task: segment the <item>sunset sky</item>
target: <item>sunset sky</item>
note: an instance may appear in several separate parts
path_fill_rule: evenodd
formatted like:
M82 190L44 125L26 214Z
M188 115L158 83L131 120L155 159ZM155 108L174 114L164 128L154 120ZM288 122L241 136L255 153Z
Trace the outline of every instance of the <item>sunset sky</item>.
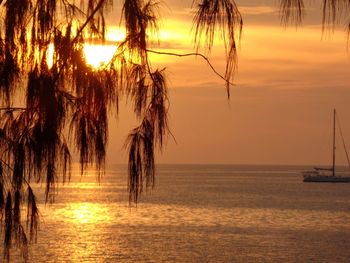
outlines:
M306 16L302 27L291 26L284 28L280 23L276 1L237 1L243 16L244 26L238 56L238 71L235 77L236 86L231 89L231 100L227 100L224 84L211 70L201 58L178 58L163 56L152 56L154 67L166 67L170 89L170 126L177 143L170 137L162 154L157 154L157 163L215 163L238 164L329 164L331 160L331 137L332 111L335 107L339 114L345 140L350 149L350 54L347 50L346 42L345 25L338 26L332 34L326 33L322 35L321 26L321 3L314 3L314 6L306 6ZM170 0L161 5L160 44L151 46L156 50L166 50L180 53L193 52L193 45L191 31L192 16L190 12L192 0ZM123 144L128 132L137 124L123 101L118 121L111 122L108 155L108 163L124 163L128 160ZM209 57L218 71L224 72L224 53L221 43L217 43ZM346 164L345 154L339 152L338 163ZM112 26L110 36L115 31Z

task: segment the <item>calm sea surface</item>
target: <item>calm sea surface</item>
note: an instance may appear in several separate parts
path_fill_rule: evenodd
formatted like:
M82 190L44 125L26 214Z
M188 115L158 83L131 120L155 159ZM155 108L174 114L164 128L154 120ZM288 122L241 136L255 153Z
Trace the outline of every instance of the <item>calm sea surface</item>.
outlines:
M144 194L137 208L129 206L126 190L126 166L111 166L99 185L96 181L96 176L92 173L82 177L78 173L74 175L70 184L60 185L54 205L40 205L42 219L37 244L32 246L30 254L31 262L280 262L350 262L350 184L303 183L300 174L301 167L272 166L162 165L158 167L155 189ZM20 258L15 255L11 260L20 262Z

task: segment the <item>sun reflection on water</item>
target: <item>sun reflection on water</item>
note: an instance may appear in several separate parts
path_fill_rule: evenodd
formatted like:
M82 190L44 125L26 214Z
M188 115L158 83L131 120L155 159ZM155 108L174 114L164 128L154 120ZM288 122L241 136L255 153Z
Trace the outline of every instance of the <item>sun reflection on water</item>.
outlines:
M87 203L73 203L67 206L56 211L55 215L61 218L61 220L76 224L95 224L101 222L105 223L111 221L111 217L108 208L101 204L95 203L85 202Z

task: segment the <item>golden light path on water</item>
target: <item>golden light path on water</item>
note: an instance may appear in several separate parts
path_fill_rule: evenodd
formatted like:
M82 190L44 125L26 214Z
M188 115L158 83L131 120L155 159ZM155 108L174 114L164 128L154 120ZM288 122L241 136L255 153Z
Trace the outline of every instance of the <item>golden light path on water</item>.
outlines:
M90 202L92 203L73 203L56 210L52 216L56 220L61 219L63 222L71 224L76 229L77 225L84 226L84 230L97 228L102 223L106 225L115 224L127 226L131 221L134 226L181 226L186 225L196 227L224 226L228 227L249 228L293 229L304 230L310 228L317 230L342 229L350 230L350 225L344 226L343 223L344 218L350 219L348 213L342 212L335 212L331 213L318 211L306 211L295 209L289 210L287 214L284 209L271 209L229 208L225 209L207 208L190 208L182 206L143 204L141 209L134 210L124 205L118 204L106 205Z
M348 185L309 185L303 184L298 174L286 173L232 172L231 168L227 170L201 173L180 168L169 170L164 169L159 172L156 190L143 195L142 201L137 207L129 206L126 188L126 171L121 169L109 170L100 182L96 182L96 174L92 172L80 178L78 170L69 184L61 185L54 204L49 206L42 202L39 206L42 218L37 244L32 247L32 262L190 262L265 262L272 258L271 262L313 262L321 257L314 247L324 247L334 243L333 248L328 248L329 254L321 256L328 260L335 251L340 252L336 262L343 262L349 253L346 241L350 233L349 198ZM39 188L35 191L41 191L44 198L44 189Z
M67 221L74 224L96 224L102 222L106 223L112 219L109 215L109 209L104 206L100 204L96 203L86 202L81 203L75 203L69 204L66 208L60 209L55 212L55 216L62 217Z

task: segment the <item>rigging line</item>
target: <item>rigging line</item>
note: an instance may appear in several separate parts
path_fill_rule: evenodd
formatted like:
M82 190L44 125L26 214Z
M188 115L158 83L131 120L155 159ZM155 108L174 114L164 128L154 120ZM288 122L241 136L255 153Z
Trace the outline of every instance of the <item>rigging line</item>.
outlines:
M339 129L343 145L345 152L349 167L350 169L350 161L346 146L342 131L340 124L339 118L337 114L336 115L337 122Z

